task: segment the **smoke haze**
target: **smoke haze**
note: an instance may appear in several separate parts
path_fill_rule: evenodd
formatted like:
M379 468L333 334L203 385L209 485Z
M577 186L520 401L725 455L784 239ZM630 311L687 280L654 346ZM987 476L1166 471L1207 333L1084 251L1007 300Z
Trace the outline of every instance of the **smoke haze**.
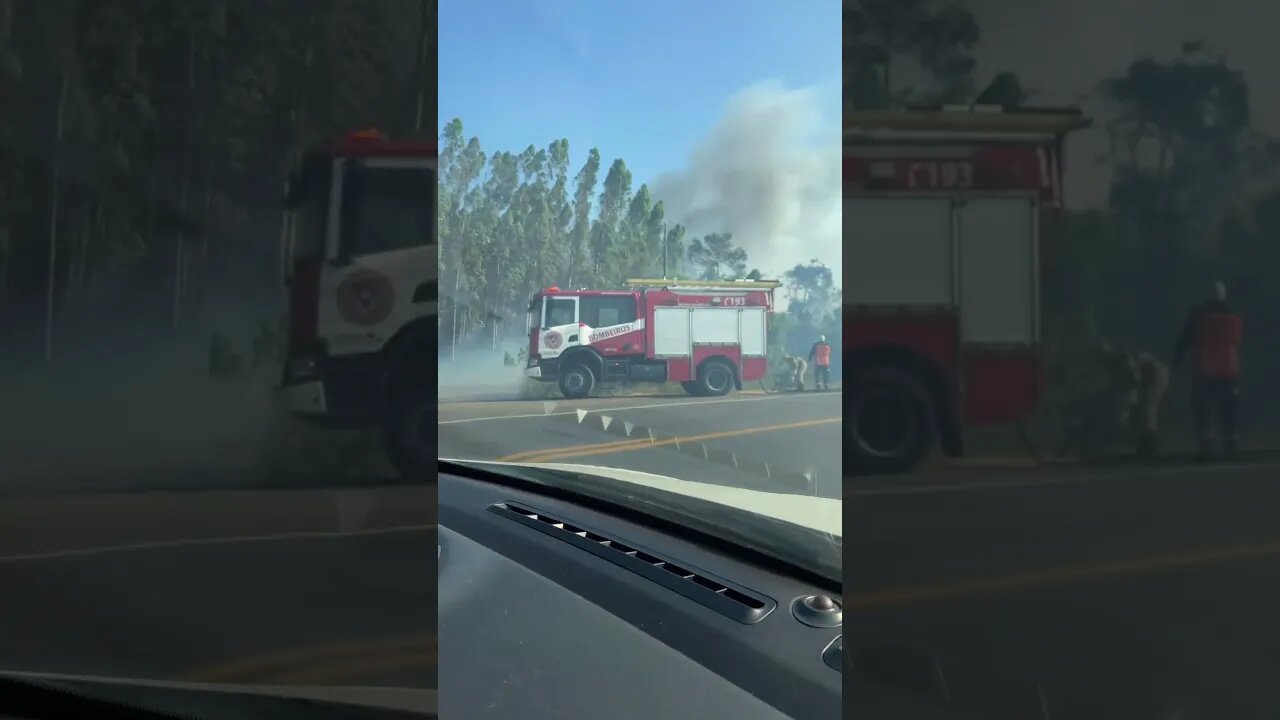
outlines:
M823 117L814 88L789 89L775 82L749 87L729 99L722 118L694 148L685 169L659 176L652 185L654 197L664 202L667 220L687 226L686 240L715 232L731 232L736 244L748 252L748 268L757 267L767 276L776 277L795 265L817 259L831 268L837 288L841 283L841 159L839 119Z
M216 331L228 335L247 363L258 322L277 318L282 309L278 290L211 297L202 318L193 318L178 338L167 332L162 319L117 313L85 326L61 325L52 367L5 365L0 371L0 393L7 401L0 413L0 476L6 481L4 491L46 491L88 488L192 487L277 482L319 483L341 473L336 467L348 454L371 466L381 459L377 446L354 434L311 430L272 408L271 388L279 378L279 365L275 361L241 378L220 381L208 377L209 335ZM152 304L164 309L164 300L156 297Z
M1004 0L965 0L982 30L982 40L975 50L979 83L987 82L1000 70L1016 71L1026 86L1035 90L1035 105L1078 104L1097 120L1093 129L1073 134L1067 146L1065 200L1070 207L1097 207L1105 204L1110 175L1108 168L1096 160L1107 149L1105 109L1097 101L1095 91L1101 79L1124 71L1130 63L1145 55L1165 62L1177 54L1181 41L1198 40L1225 54L1230 65L1242 71L1250 84L1251 103L1258 127L1271 134L1280 129L1280 88L1264 80L1271 74L1275 56L1272 34L1255 29L1273 27L1280 18L1280 4L1241 0L1223 0L1209 5L1198 0L1079 0L1069 4ZM901 82L909 85L914 78L904 77Z

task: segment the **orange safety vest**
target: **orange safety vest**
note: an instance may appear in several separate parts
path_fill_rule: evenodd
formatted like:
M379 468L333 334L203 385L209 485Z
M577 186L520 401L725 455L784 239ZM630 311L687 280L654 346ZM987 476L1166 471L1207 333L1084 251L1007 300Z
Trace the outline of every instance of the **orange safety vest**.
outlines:
M1242 340L1242 318L1236 314L1204 311L1198 315L1196 323L1195 348L1197 374L1204 378L1217 379L1238 379L1240 374L1239 347Z
M815 345L815 365L823 367L829 366L830 361L831 349L830 344L824 344Z

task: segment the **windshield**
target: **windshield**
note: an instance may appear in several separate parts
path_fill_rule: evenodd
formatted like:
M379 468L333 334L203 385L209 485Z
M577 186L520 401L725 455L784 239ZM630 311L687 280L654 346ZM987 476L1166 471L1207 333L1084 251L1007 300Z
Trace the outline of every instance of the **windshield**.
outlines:
M0 671L225 686L341 686L355 703L372 687L430 692L436 683L434 577L434 493L404 479L383 444L385 432L366 397L390 331L422 319L435 295L428 245L435 221L436 14L434 2L155 2L147 0L0 2L0 561ZM330 221L335 176L347 182L348 225ZM221 717L215 701L182 701L189 717ZM398 260L409 247L423 247L413 268ZM383 167L404 157L417 161L416 170ZM298 701L297 716L318 717L315 705ZM0 690L0 717L18 712Z
M379 166L375 164L360 163L347 167L343 182L342 226L341 249L348 256L360 256L431 245L435 213L437 184L435 172L417 163L401 166Z
M546 310L545 314L546 320L543 327L550 328L573 323L578 321L577 313L578 301L572 298L546 298L545 303Z
M585 477L622 469L723 492L697 495L708 502L759 509L749 490L764 498L819 498L838 505L842 492L840 285L840 106L838 5L830 0L738 5L664 2L658 4L536 3L519 6L490 0L443 5L440 114L440 232L441 284L438 456L539 467L570 463ZM815 550L787 532L746 537L702 505L680 521L789 559ZM657 479L644 506L633 493L617 499L649 512L682 509L689 498ZM828 549L798 565L838 580L839 551ZM518 61L494 79L485 73L494 44ZM574 491L596 495L605 485L575 481ZM803 373L781 361L784 353L807 359ZM564 476L546 472L545 483L571 482Z

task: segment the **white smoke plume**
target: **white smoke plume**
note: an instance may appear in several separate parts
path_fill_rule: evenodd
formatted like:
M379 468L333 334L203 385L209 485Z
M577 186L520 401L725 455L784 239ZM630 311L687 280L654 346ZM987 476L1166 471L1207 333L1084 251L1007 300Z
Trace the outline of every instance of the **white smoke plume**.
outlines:
M731 232L736 244L748 252L748 268L757 267L768 277L776 277L792 267L816 259L831 267L837 288L841 286L841 147L839 118L823 117L814 88L788 89L777 83L766 83L747 88L730 98L723 116L693 150L685 169L659 176L652 185L654 197L663 201L668 222L686 225L686 240L714 232Z

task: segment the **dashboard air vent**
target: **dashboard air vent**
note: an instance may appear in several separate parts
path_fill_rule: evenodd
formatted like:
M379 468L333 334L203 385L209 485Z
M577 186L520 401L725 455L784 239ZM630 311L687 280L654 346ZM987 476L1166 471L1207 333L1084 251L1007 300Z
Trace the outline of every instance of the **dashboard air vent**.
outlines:
M745 624L758 623L776 607L776 602L760 594L635 545L516 503L498 503L487 508L493 512L592 553L603 559L666 587L725 616Z

